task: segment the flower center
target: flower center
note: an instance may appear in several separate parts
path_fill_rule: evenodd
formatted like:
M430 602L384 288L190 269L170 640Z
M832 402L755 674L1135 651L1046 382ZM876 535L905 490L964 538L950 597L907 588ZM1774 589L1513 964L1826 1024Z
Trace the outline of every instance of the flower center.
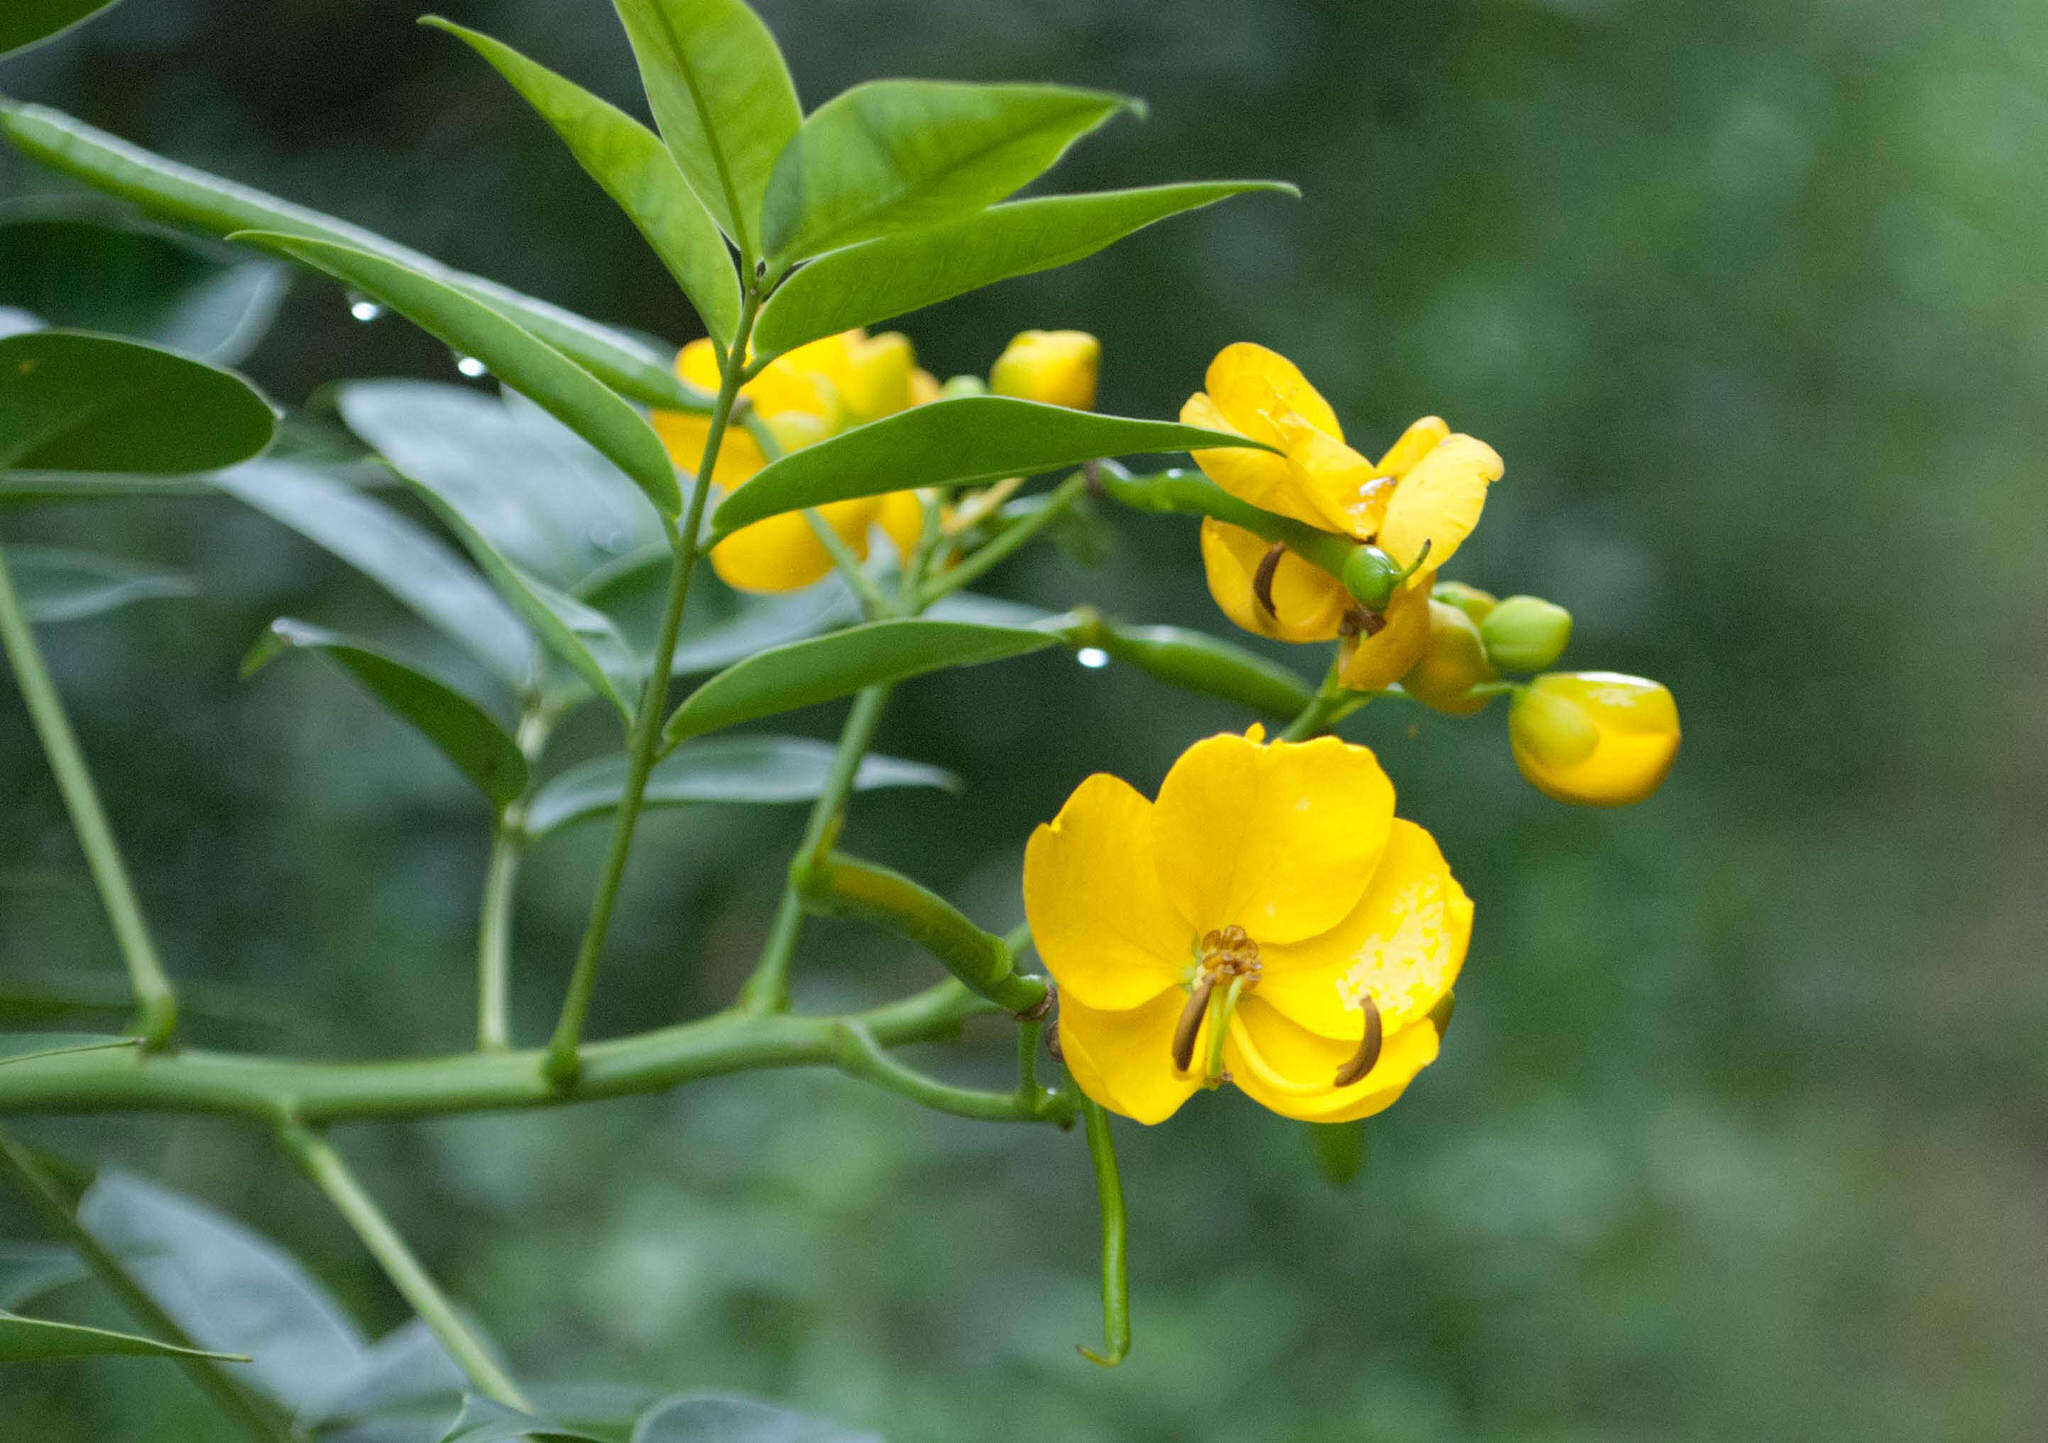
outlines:
M1229 1079L1222 1066L1223 1045L1231 1015L1243 991L1257 982L1262 970L1258 946L1241 927L1234 924L1205 933L1198 945L1197 958L1187 982L1189 998L1178 1021L1172 1041L1172 1060L1177 1073L1189 1072L1205 1015L1211 1019L1204 1071L1204 1084L1213 1087Z

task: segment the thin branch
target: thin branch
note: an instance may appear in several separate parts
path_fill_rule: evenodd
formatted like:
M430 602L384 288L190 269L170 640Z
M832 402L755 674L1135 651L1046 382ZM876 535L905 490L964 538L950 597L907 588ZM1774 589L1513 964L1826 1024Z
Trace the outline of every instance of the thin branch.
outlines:
M1102 1230L1102 1294L1106 1351L1100 1354L1084 1346L1078 1348L1084 1357L1106 1367L1115 1367L1128 1355L1131 1344L1126 1248L1126 1214L1119 1171L1107 1113L1094 1100L1084 1099L1080 1106L1097 1186Z

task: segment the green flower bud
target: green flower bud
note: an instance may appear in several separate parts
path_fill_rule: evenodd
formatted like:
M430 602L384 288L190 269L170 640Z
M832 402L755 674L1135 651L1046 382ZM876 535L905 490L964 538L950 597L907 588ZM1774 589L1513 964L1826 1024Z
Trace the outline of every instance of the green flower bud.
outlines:
M940 399L952 399L985 395L989 391L986 383L979 377L969 374L963 374L948 378L940 388Z
M1563 607L1538 597L1519 595L1504 599L1480 620L1480 631L1489 660L1501 670L1512 672L1537 672L1554 664L1565 648L1571 635L1572 617Z
M1497 603L1497 598L1490 593L1464 583L1455 581L1442 581L1435 584L1432 590L1433 599L1456 607L1463 612L1475 623L1483 623Z
M1464 611L1443 602L1432 600L1429 604L1429 634L1421 657L1401 681L1406 693L1433 709L1449 715L1466 716L1482 710L1491 699L1491 693L1470 695L1471 687L1498 679L1482 643L1479 629Z
M1353 550L1345 562L1341 579L1347 591L1364 606L1375 612L1384 612L1396 587L1404 578L1405 571L1388 553L1376 546L1362 545Z

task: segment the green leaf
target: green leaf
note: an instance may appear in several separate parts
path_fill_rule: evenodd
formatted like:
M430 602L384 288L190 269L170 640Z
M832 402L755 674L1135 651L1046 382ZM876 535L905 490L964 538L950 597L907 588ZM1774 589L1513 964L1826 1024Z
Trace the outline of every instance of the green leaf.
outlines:
M514 740L485 709L447 682L360 639L346 637L291 618L280 618L273 622L243 662L245 679L288 650L315 650L344 668L395 714L412 725L438 747L495 804L502 807L524 794L528 764Z
M463 1411L448 1431L441 1435L441 1443L502 1443L530 1438L575 1440L579 1443L609 1443L605 1436L553 1419L513 1409L475 1395L465 1396Z
M59 1245L0 1241L0 1310L11 1310L50 1290L87 1278L88 1271L72 1249Z
M113 499L158 498L188 499L208 495L212 489L211 476L81 471L0 470L0 508L54 502L92 501Z
M747 736L714 740L679 748L653 767L644 795L647 807L672 807L696 803L779 804L812 800L824 791L836 748L813 739L773 736ZM609 756L574 766L542 787L527 810L527 831L534 837L614 810L622 794L628 765L625 756ZM860 791L902 787L928 787L957 791L959 779L941 768L891 757L865 756L857 772L853 787Z
M750 601L730 617L684 634L675 653L672 675L680 676L718 670L761 651L857 621L861 615L859 601L836 576L824 583L798 592Z
M234 238L279 249L376 297L455 349L479 359L508 386L524 394L583 437L628 475L663 515L672 519L681 515L682 502L675 469L658 435L635 409L587 371L489 304L427 274L357 248L273 232L243 232Z
M972 395L918 406L791 452L763 469L720 503L713 516L713 540L772 515L912 487L970 482L1036 473L1097 458L1208 447L1258 445L1244 437L1172 423L1116 417L1008 397Z
M432 1418L424 1427L436 1428L458 1404L469 1383L428 1325L416 1317L400 1325L368 1348L355 1370L336 1379L329 1390L298 1405L298 1423L313 1436L326 1437L335 1431L364 1443L384 1435L375 1428L360 1434L332 1428L338 1422L375 1417L381 1423L402 1415L409 1419Z
M642 1417L632 1434L631 1443L884 1443L880 1435L871 1432L850 1430L829 1421L785 1410L752 1398L708 1393L672 1398L657 1404Z
M51 330L0 338L0 468L183 473L223 467L250 458L270 443L278 418L269 403L241 377L158 347L86 333Z
M46 547L22 546L7 548L6 559L31 621L44 624L90 618L140 600L191 595L195 589L189 578L168 570L83 551Z
M250 1361L246 1355L206 1352L161 1342L150 1338L79 1325L28 1318L0 1310L0 1362L42 1361L51 1359L122 1355L210 1358L219 1361L243 1363Z
M483 278L461 272L357 226L160 157L49 108L0 100L0 130L26 155L109 193L133 202L149 214L221 236L255 230L310 237L358 248L430 275L512 315L520 325L626 395L647 404L707 410L711 399L678 380L671 360L635 338Z
M612 197L650 244L699 313L711 335L729 346L737 330L740 305L739 283L730 254L715 222L685 181L675 161L658 136L620 110L491 37L431 15L420 22L461 38L494 67L559 135L588 174Z
M1195 183L1102 193L1035 198L989 208L952 222L878 238L824 256L794 272L764 306L754 334L757 353L769 356L846 329L878 323L1000 281L1075 262L1156 221L1250 191L1297 192L1280 182Z
M738 246L748 267L763 253L759 228L764 196L777 159L798 130L803 115L788 70L771 33L741 0L613 0L630 41L654 118L682 173L706 208Z
M1050 85L987 85L915 80L885 80L854 86L811 113L776 162L764 203L765 244L776 267L892 232L952 220L1004 198L1048 169L1074 141L1132 103L1117 95Z
M50 38L111 6L116 0L9 0L6 10L0 13L0 57Z
M532 681L534 640L525 625L479 574L432 533L383 503L308 466L264 459L220 472L209 478L216 487L317 544L381 584L412 611L462 645L514 689Z
M1052 631L921 619L892 619L872 622L761 652L709 678L668 718L663 737L668 745L737 723L830 700L878 683L893 682L942 668L991 662L1041 649L1059 640Z
M270 326L289 281L289 269L273 261L239 256L219 261L190 242L165 233L76 216L37 214L0 225L0 305L18 306L55 326L116 334L158 344L216 364L233 365L246 358Z
M139 1039L133 1037L101 1034L63 1033L0 1033L0 1065L40 1057L73 1052L93 1051L135 1045Z

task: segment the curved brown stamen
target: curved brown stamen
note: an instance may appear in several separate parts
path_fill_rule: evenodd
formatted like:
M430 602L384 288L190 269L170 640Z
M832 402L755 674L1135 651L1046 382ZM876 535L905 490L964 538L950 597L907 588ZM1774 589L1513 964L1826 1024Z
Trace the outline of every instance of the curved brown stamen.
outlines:
M1193 985L1189 999L1177 1023L1172 1042L1172 1058L1176 1072L1184 1074L1189 1070L1197 1037L1214 985L1214 977L1205 974L1197 979Z
M1361 1005L1365 1015L1364 1033L1357 1051L1336 1073L1334 1086L1341 1088L1353 1084L1370 1072L1380 1056L1383 1038L1383 1029L1380 1011L1369 996L1362 999Z
M1253 594L1268 616L1278 619L1272 591L1279 563L1285 554L1286 547L1282 544L1275 542L1261 558L1253 578Z

